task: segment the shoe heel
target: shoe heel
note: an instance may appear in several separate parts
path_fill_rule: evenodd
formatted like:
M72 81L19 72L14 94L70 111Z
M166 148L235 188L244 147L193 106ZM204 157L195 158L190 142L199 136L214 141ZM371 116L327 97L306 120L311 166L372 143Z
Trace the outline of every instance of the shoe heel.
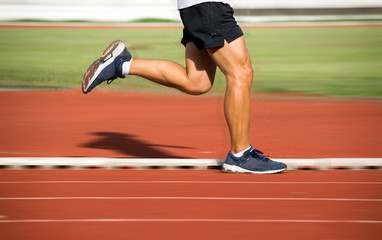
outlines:
M112 42L105 50L102 55L102 57L101 57L103 62L105 62L114 56L112 55L114 54L112 54L114 50L118 47L121 42L122 44L122 41L121 40L117 40L113 42Z

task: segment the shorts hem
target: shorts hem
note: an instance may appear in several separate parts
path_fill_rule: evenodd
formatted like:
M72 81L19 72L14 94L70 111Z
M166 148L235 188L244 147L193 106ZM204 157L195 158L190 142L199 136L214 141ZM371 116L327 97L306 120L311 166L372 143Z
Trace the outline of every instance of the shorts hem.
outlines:
M201 4L195 5L185 9L181 9L180 12L184 27L183 32L183 37L181 42L185 47L188 42L193 42L199 50L220 47L224 46L224 39L229 43L242 36L243 36L243 32L233 16L233 9L229 5L216 2L208 2Z

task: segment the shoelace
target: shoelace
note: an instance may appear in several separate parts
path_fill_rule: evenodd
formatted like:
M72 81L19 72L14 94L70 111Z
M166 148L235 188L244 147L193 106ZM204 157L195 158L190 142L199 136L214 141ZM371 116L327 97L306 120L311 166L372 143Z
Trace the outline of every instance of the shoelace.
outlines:
M252 156L262 161L269 162L267 161L271 161L269 160L271 159L267 158L269 156L264 155L264 153L259 150L255 149L253 149L250 153Z
M107 84L111 84L116 78L108 80L107 79Z

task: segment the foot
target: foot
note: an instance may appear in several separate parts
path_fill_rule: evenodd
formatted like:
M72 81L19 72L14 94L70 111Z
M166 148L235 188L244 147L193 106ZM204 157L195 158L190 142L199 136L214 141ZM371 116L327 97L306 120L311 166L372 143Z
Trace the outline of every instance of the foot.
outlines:
M89 92L98 85L104 81L105 81L109 84L115 79L119 77L123 78L125 77L122 73L122 64L126 61L131 60L132 56L126 48L124 43L120 40L116 40L109 45L103 53L101 57L92 63L86 72L83 78L82 86L82 90L85 94Z
M251 147L248 151L244 152L243 156L238 158L234 156L230 151L228 154L226 160L222 167L223 171L229 172L248 173L266 174L273 173L277 173L283 171L287 168L286 164L279 162L274 161L264 156L262 152Z

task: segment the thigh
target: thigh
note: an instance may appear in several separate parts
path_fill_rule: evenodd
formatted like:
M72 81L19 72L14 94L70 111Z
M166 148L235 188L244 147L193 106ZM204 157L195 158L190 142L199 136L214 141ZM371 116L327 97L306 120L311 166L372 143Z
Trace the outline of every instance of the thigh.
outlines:
M216 64L211 58L209 54L206 49L199 50L193 42L188 42L186 46L186 50L185 54L186 60L186 68L187 74L190 80L195 82L202 81L208 81L212 86L214 81L216 70Z
M252 69L250 57L245 42L243 35L230 43L226 41L223 47L209 49L207 50L210 56L219 68L226 76L227 78L232 75L234 75L238 73L249 70L247 69Z

